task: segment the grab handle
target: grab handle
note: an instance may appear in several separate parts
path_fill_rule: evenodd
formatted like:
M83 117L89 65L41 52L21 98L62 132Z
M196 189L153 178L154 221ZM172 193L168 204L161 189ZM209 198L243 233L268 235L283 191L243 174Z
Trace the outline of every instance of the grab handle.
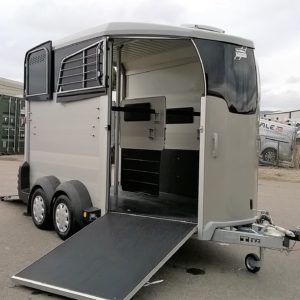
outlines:
M214 158L216 158L218 155L218 143L219 145L218 138L218 133L213 133L213 138L212 136L213 141L212 156Z

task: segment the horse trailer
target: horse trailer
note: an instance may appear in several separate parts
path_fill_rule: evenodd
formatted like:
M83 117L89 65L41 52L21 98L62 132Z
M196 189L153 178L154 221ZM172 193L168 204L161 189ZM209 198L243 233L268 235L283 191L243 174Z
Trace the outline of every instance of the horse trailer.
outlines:
M290 240L299 240L299 233L275 226L268 212L257 212L258 123L259 119L259 79L252 41L228 35L218 28L196 25L172 26L138 23L109 23L56 42L48 41L29 50L25 57L25 93L27 108L25 163L20 167L18 182L19 197L27 204L27 210L38 228L54 227L60 237L67 240L48 254L12 277L16 283L76 299L130 299L173 254L190 238L211 241L255 246L260 249L260 256L249 254L245 260L247 270L257 272L260 268L265 248L290 251ZM112 144L115 160L111 161ZM115 90L116 100L111 100Z

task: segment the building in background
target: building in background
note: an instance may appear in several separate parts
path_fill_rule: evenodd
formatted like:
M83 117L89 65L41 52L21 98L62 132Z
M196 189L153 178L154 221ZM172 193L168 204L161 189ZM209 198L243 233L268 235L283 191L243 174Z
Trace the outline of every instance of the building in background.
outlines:
M300 108L299 110L281 111L273 112L267 111L269 112L261 112L261 116L267 118L271 120L283 122L289 124L296 125L294 126L300 127Z
M16 81L0 77L0 95L14 96L17 97L22 98L23 96L23 83L21 82Z
M23 97L23 83L3 78L0 77L0 154L22 154L24 151L25 123L25 100L21 97Z

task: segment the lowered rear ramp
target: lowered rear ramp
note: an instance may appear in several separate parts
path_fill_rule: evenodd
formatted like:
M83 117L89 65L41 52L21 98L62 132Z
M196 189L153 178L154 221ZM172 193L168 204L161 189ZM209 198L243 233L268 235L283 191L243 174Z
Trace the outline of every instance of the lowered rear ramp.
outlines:
M91 224L60 245L42 258L12 277L13 281L19 284L75 299L130 299L189 238L196 230L196 224L125 214L109 213Z

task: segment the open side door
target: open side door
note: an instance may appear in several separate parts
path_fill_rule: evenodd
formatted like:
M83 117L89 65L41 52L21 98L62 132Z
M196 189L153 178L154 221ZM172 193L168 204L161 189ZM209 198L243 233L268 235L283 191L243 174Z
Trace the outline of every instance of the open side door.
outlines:
M199 234L202 239L207 240L211 239L214 232L215 228L251 223L255 220L257 175L256 126L256 114L245 114L231 113L228 108L226 101L220 98L212 96L202 97L201 109L200 162L199 185L199 209L198 213L199 223Z

